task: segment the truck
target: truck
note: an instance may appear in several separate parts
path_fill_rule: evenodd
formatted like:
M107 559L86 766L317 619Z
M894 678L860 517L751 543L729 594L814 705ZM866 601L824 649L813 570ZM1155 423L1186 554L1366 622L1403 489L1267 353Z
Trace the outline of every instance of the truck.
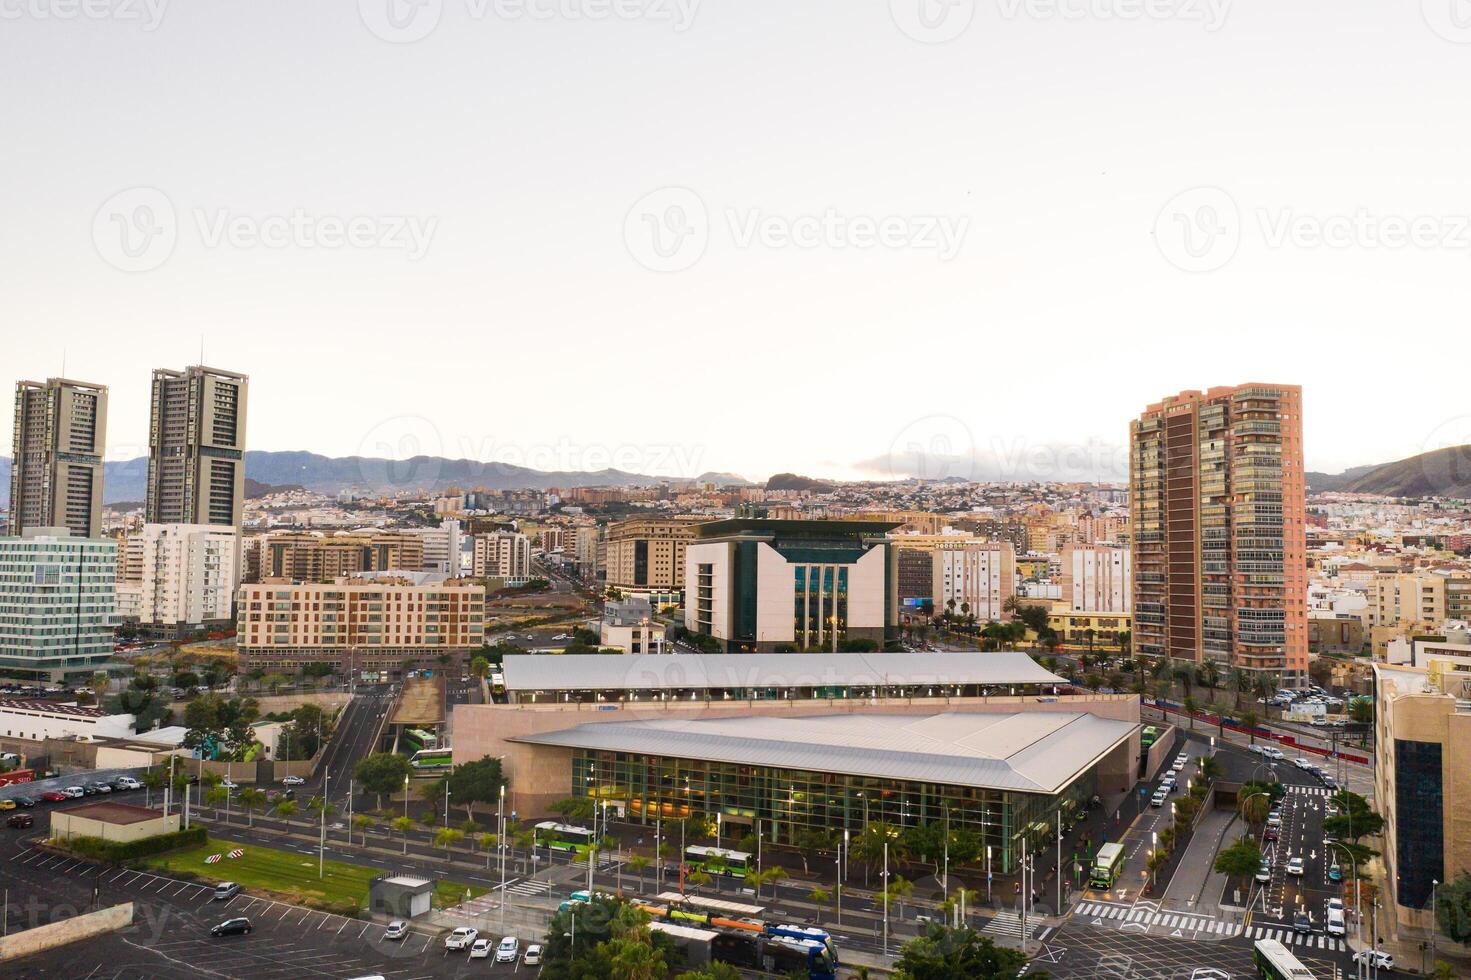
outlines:
M0 774L0 786L31 782L35 780L36 776L34 770L28 769L16 769L6 772Z

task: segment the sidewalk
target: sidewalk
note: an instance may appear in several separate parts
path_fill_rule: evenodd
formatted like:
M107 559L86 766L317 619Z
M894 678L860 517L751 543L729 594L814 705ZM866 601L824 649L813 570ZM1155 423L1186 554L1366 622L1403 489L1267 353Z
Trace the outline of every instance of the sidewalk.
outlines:
M1162 910L1197 913L1214 916L1219 910L1219 900L1227 882L1226 877L1213 871L1215 856L1238 818L1233 810L1212 809L1201 818L1160 902Z

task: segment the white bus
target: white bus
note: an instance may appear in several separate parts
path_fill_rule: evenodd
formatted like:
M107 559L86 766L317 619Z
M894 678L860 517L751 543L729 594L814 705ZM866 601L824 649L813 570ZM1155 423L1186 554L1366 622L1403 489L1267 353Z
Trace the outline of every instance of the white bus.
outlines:
M579 846L588 846L594 841L594 835L592 831L584 827L562 824L550 821L535 824L534 831L535 844L557 850L573 851Z
M1313 980L1314 975L1278 940L1263 939L1255 942L1253 957L1260 977L1264 980Z

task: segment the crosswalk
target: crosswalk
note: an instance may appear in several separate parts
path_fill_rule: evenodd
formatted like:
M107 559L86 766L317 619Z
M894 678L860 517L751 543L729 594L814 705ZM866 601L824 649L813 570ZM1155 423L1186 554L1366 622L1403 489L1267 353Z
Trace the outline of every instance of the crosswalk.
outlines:
M550 882L535 880L521 879L510 883L506 887L507 892L525 897L541 897L550 893L552 886Z
M1320 934L1299 933L1289 928L1279 928L1264 926L1252 926L1247 931L1251 939L1273 939L1287 945L1297 945L1309 948L1336 951L1343 951L1347 948L1343 939Z
M1002 910L997 913L981 932L989 935L1009 937L1020 941L1023 937L1023 928L1020 914L1012 910ZM1028 928L1029 932L1034 930Z
M1299 795L1327 797L1332 796L1335 791L1329 790L1327 787L1317 786L1291 785L1287 787L1287 792Z
M1133 923L1145 927L1156 926L1199 934L1207 934L1225 937L1237 936L1241 931L1238 924L1197 914L1159 911L1149 907L1138 908L1130 906L1104 903L1084 902L1076 907L1075 914L1095 919L1113 920L1115 924Z

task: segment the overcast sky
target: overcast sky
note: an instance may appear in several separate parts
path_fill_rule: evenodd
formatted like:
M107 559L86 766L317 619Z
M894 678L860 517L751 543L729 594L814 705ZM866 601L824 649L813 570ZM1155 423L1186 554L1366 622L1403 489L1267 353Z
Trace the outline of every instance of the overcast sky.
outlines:
M1335 470L1471 440L1465 371L1471 287L1470 11L1449 0L1379 4L1322 0L846 0L796 4L762 0L254 0L250 1L0 0L0 130L5 136L0 253L8 379L66 374L111 386L110 457L145 452L149 369L205 361L251 375L250 448L393 455L417 451L559 468L845 476L894 476L928 455L994 458L1019 476L1120 469L1128 419L1166 392L1253 380L1303 384L1309 468Z

